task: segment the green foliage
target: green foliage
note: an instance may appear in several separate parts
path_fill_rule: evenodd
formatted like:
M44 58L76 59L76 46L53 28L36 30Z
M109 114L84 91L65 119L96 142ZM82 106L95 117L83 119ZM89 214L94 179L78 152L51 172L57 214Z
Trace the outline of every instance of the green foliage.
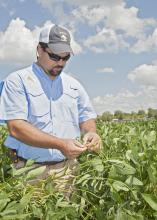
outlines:
M98 119L97 125L97 129L102 139L103 147L100 153L86 152L78 158L79 164L79 170L77 175L73 182L75 190L70 201L69 201L53 187L53 179L49 178L34 185L27 184L27 180L32 180L44 170L38 168L31 171L32 161L28 161L25 168L16 171L12 166L7 156L7 149L2 145L7 133L6 129L1 127L1 147L0 151L1 157L0 170L0 219L17 219L34 220L38 219L55 220L127 220L153 220L157 219L157 133L157 121L141 121L135 122L109 123L105 123Z
M138 112L136 112L132 111L131 113L127 112L127 113L120 110L116 110L113 115L111 112L107 111L98 116L98 119L105 122L106 120L106 122L115 121L131 121L144 120L157 119L157 109L155 109L149 108L146 112L142 109L138 110Z

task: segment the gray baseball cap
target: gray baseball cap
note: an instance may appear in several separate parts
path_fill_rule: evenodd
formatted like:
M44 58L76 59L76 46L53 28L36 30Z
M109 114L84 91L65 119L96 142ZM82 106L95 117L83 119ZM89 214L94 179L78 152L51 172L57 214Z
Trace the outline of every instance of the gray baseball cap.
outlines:
M73 54L73 53L72 49L70 45L71 39L69 32L64 28L60 26L56 25L49 25L51 26L47 26L43 29L42 30L40 34L39 41L40 42L47 43L49 48L51 49L53 53L60 54L58 53L68 52Z

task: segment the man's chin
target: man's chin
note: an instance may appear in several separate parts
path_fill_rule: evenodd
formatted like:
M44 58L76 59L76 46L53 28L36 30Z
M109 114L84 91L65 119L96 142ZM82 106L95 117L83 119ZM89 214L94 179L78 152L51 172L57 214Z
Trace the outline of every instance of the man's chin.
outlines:
M60 71L49 71L49 74L52 76L57 76L61 74L62 70Z

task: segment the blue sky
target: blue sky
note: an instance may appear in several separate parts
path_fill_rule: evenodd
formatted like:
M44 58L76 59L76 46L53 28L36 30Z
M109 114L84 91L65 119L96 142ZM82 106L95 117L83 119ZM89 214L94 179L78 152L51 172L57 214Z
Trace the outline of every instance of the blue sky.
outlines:
M105 111L111 111L120 110L128 112L135 111L140 109L157 108L157 15L156 11L157 5L157 1L151 0L85 0L87 1L79 0L26 0L0 0L0 62L0 80L4 79L9 73L17 69L20 69L31 64L35 59L35 53L40 30L49 23L54 23L62 25L66 27L70 30L72 37L72 45L75 55L66 65L65 72L77 78L85 87L98 114L100 114Z

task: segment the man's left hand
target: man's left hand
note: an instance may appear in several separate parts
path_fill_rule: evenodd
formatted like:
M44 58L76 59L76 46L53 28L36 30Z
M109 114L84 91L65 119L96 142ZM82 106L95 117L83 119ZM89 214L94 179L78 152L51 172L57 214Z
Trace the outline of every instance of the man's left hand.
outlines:
M97 152L99 152L101 148L102 143L101 140L100 136L96 133L94 132L89 132L85 134L83 138L83 145L87 147L87 149Z

